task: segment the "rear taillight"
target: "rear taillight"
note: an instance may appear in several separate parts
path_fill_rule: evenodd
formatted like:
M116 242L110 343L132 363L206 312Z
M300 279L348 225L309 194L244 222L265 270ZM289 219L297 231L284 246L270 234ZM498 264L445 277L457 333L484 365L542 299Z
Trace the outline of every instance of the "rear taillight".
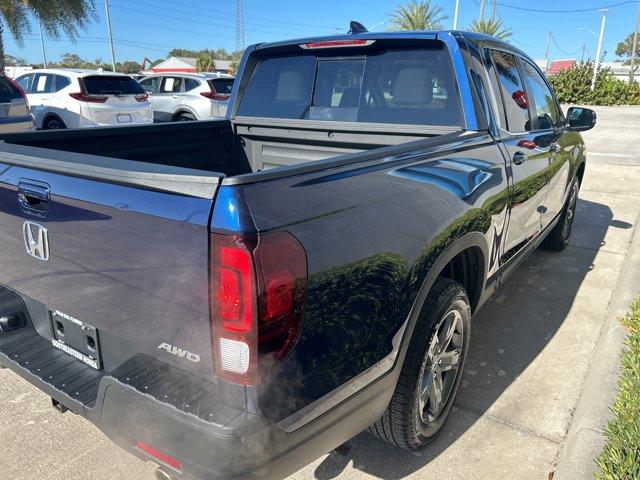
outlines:
M256 385L259 381L259 363L267 359L270 366L282 359L290 352L299 335L306 300L307 278L306 255L300 243L288 232L273 232L263 235L248 237L213 234L211 238L211 304L214 351L217 377L231 382Z
M69 96L79 101L91 103L105 103L108 97L104 96L95 96L91 95L81 92L76 92L74 93L69 93Z
M214 92L200 92L201 95L209 99L213 100L226 101L229 99L229 95L224 95L218 94Z
M148 100L149 96L149 94L145 92L146 93L143 93L135 95L135 99L139 102L144 102Z

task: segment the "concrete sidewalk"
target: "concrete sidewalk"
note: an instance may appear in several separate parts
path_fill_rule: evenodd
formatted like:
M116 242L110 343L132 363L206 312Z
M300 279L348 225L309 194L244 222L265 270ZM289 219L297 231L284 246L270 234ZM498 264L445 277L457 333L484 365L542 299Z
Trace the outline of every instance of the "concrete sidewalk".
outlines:
M552 471L567 434L607 312L607 308L629 252L630 242L640 216L640 156L634 153L640 140L640 108L623 107L598 109L599 125L585 135L589 148L589 164L580 196L574 234L569 248L560 254L539 251L533 254L474 319L472 346L457 405L442 435L426 450L413 453L396 449L364 433L294 475L289 479L402 479L448 479L509 478L542 480ZM55 413L47 397L5 369L0 372L0 440L3 454L0 458L0 480L72 479L85 480L150 480L154 469L116 448L89 423L73 415Z

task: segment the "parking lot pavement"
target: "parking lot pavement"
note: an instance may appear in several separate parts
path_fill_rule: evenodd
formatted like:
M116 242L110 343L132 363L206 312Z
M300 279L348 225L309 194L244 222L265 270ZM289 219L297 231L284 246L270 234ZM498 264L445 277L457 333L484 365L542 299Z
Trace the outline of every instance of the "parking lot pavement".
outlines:
M640 155L634 153L640 139L640 107L598 108L599 126L585 134L589 150L589 160L570 247L560 254L539 251L533 254L474 318L472 345L457 404L442 434L423 452L408 452L391 447L364 432L289 478L293 480L315 479L419 478L428 480L494 478L543 479L552 470L568 429L594 349L604 323L607 307L629 249L629 243L640 216L640 194L636 179L640 178ZM151 480L153 468L118 449L85 420L69 414L61 415L51 408L47 397L9 371L0 371L0 480L114 479Z

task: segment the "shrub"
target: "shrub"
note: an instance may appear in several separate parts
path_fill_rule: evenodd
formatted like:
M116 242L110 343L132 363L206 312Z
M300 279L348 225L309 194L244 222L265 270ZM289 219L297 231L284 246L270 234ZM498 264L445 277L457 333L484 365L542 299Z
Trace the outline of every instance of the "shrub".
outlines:
M555 91L559 101L563 103L594 105L640 105L640 85L636 82L627 83L615 77L610 68L600 68L597 76L594 92L590 88L593 70L593 62L583 62L575 65L571 68L563 71L554 76L550 76L549 80Z

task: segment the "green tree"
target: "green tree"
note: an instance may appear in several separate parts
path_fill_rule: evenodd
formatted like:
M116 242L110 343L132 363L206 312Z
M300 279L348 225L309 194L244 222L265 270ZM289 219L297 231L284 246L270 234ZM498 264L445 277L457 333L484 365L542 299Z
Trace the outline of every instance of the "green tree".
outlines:
M505 27L503 23L497 18L474 20L469 27L469 30L474 32L483 33L497 38L501 40L507 40L511 37L512 33L510 29Z
M57 64L62 68L91 68L92 64L78 55L73 53L64 53Z
M391 25L390 30L438 30L443 28L442 22L448 18L443 12L443 8L429 0L420 1L416 0L410 0L406 5L397 7L391 17Z
M118 71L123 73L130 74L135 74L139 73L142 69L142 65L135 61L125 61L118 65Z
M59 38L62 32L73 40L78 36L79 29L84 29L95 15L95 9L94 0L0 0L0 72L4 72L5 65L4 34L7 29L19 46L23 46L25 36L31 33L30 16L34 16L47 34L54 38Z
M200 55L197 59L197 63L196 68L198 72L211 72L215 70L215 62L213 56L209 53L205 53Z
M625 64L629 64L631 59L633 40L633 33L630 33L622 42L618 43L615 53L618 57L623 57L623 61ZM639 34L636 44L636 62L640 61L640 36Z

